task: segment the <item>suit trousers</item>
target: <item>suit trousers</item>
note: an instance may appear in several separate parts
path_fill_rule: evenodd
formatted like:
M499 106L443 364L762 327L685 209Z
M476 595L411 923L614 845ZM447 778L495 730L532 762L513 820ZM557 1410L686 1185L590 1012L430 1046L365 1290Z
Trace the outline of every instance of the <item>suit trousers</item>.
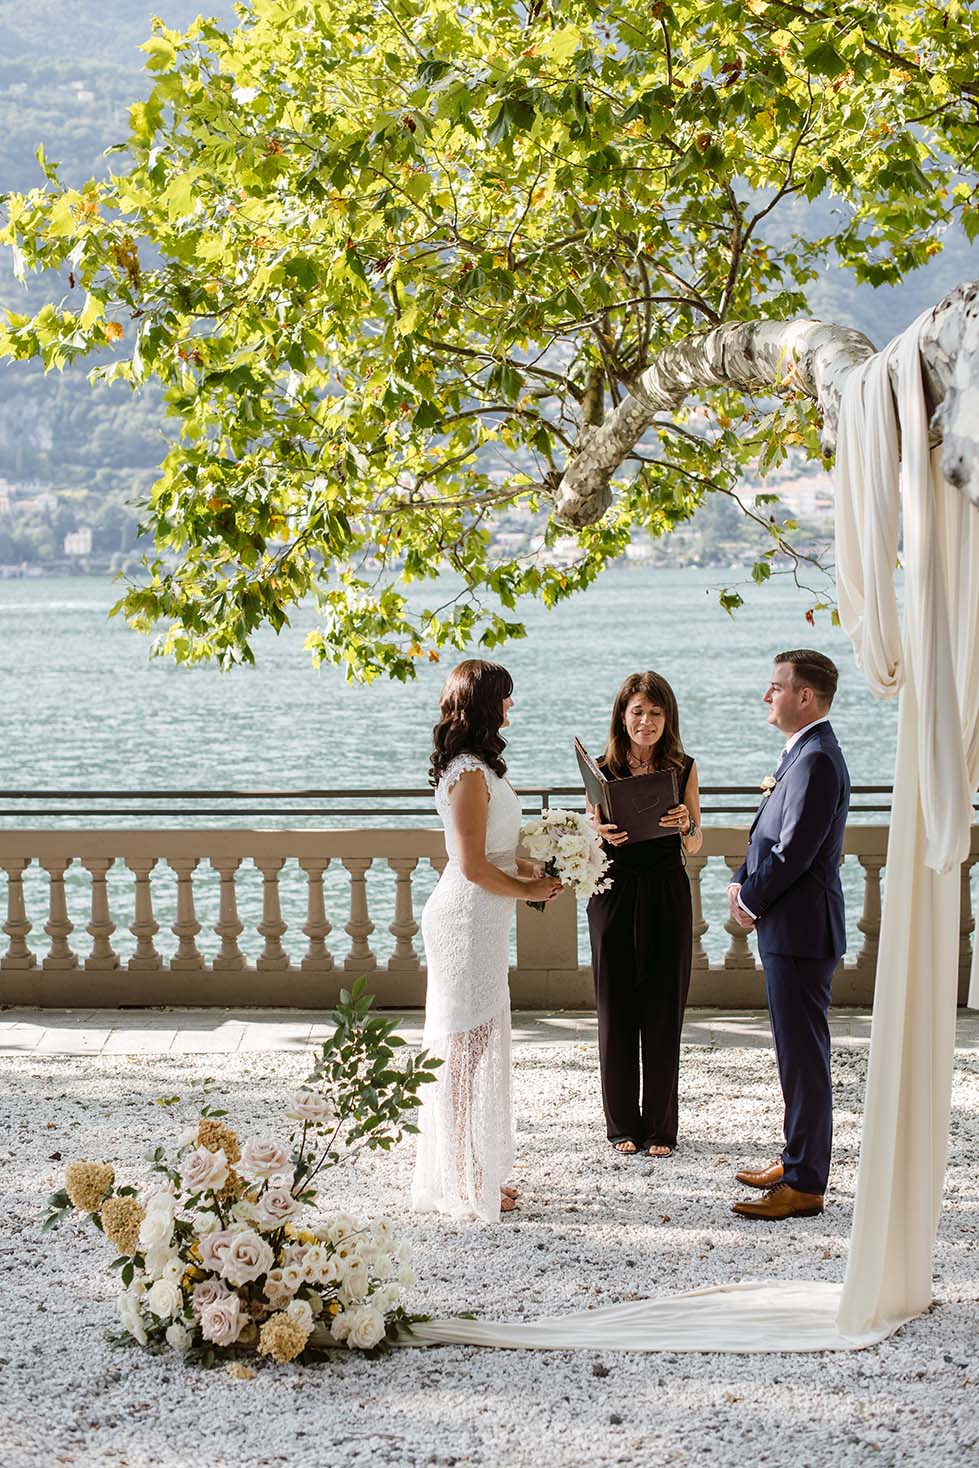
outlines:
M832 1147L832 1087L828 1010L830 1005L832 976L839 960L803 958L782 954L761 954L780 1083L785 1104L783 1165L785 1182L803 1192L824 1195L828 1178Z

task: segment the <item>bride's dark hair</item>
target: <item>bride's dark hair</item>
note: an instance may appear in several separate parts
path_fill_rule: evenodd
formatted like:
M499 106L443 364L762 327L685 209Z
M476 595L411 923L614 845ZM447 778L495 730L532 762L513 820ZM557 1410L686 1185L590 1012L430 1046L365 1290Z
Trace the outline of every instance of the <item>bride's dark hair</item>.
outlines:
M513 692L513 683L509 672L499 664L473 658L461 663L449 673L440 695L440 719L433 729L433 748L429 772L430 784L435 787L453 757L463 753L473 753L501 778L506 773L506 765L501 756L507 742L499 735L504 716L503 703Z

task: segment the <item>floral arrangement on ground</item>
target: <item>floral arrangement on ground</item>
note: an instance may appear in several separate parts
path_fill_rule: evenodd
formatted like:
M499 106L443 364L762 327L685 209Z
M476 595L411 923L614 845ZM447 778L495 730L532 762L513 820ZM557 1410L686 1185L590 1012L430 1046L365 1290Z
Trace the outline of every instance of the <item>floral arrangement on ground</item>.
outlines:
M196 1128L181 1137L171 1154L160 1144L150 1156L150 1179L142 1189L117 1185L111 1162L76 1160L68 1165L64 1188L52 1196L46 1229L76 1209L87 1215L118 1253L109 1267L120 1274L119 1310L125 1341L167 1346L205 1364L255 1353L281 1363L311 1358L341 1345L368 1352L409 1332L415 1317L404 1309L404 1290L414 1282L407 1251L384 1218L366 1222L322 1211L323 1180L332 1169L366 1151L389 1148L417 1129L407 1118L441 1062L424 1054L396 1063L395 1048L404 1045L392 1022L370 1013L373 1001L360 978L350 992L342 991L335 1024L306 1083L287 1101L283 1134L240 1138L212 1102L214 1082L207 1082ZM159 1098L162 1106L176 1106L179 1096Z
M521 840L531 859L543 863L545 873L558 879L573 890L580 901L610 888L611 880L606 874L610 864L598 834L589 818L579 812L553 807L544 811L539 819L523 827ZM531 902L530 906L543 911L545 903Z

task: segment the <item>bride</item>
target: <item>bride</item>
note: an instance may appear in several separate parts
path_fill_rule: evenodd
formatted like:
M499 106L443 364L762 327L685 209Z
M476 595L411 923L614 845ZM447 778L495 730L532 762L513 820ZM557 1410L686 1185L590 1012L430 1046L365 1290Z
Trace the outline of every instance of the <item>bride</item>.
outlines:
M513 1160L508 972L510 932L516 899L547 901L558 893L561 885L530 863L516 858L521 818L520 802L507 780L501 733L513 705L511 676L501 665L471 659L458 665L449 675L441 693L439 722L434 726L430 778L445 831L448 863L421 917L427 965L427 988L423 1046L443 1061L434 1082L423 1090L412 1198L413 1209L492 1221L516 1206L516 1191L504 1186Z

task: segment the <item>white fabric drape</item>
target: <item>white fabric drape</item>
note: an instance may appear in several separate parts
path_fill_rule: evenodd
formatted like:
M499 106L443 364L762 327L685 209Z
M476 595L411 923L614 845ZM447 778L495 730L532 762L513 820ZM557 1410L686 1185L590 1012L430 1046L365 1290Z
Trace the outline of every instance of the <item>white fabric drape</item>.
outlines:
M948 1134L958 970L960 865L969 852L973 792L979 779L979 520L968 501L942 479L939 450L931 451L917 339L923 317L889 347L858 369L847 382L842 403L836 474L838 598L841 619L874 692L885 698L900 690L899 733L863 1132L851 1247L839 1318L841 1331L854 1332L908 1318L930 1304L933 1248L940 1208ZM905 605L903 633L897 611L894 576L901 504L904 524ZM898 434L888 373L893 359L897 368L901 458L898 470Z
M853 1349L873 1344L928 1307L948 1134L958 965L960 864L969 851L973 793L979 780L979 514L942 479L937 453L931 454L917 342L922 318L847 380L843 396L836 472L838 597L841 618L875 694L900 697L899 736L864 1122L850 1255L844 1286L804 1281L767 1281L719 1287L531 1322L431 1321L419 1327L411 1344L457 1343L509 1348L756 1352ZM902 628L894 586L902 503L904 522L905 608ZM892 358L900 373L896 409L887 375ZM974 960L975 1002L979 999L979 961Z

